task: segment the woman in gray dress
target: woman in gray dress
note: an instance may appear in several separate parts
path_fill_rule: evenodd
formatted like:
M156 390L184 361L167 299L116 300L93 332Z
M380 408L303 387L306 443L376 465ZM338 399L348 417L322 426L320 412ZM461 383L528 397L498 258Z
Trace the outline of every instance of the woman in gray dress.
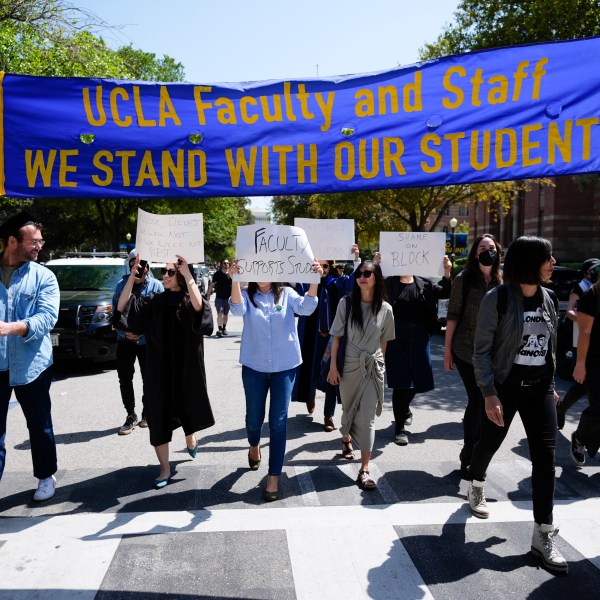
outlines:
M361 464L357 484L364 490L373 490L377 486L369 474L369 463L374 442L374 419L381 414L384 393L385 353L387 342L395 338L395 332L392 308L385 300L385 287L380 267L372 261L363 261L355 271L350 306L350 314L347 324L347 335L343 375L339 373L336 364L337 354L346 324L346 302L339 303L335 319L330 332L333 337L331 353L331 367L327 379L330 384L339 385L343 411L340 430L342 434L343 456L350 460L354 458L352 438L361 450Z

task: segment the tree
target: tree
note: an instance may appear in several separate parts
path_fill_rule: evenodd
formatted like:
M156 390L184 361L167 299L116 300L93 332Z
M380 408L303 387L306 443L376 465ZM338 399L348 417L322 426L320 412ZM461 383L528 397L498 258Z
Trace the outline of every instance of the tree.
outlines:
M370 247L377 243L380 231L435 231L448 208L457 205L475 204L480 201L488 201L498 215L507 211L512 200L520 190L527 190L528 181L506 181L477 184L420 188L409 188L329 194L318 194L311 196L274 196L272 203L272 213L277 223L292 224L295 217L325 218L352 218L355 222L357 241L364 247ZM550 183L544 179L543 183Z
M455 13L455 23L446 26L436 41L420 49L420 58L425 59L490 48L586 37L600 34L600 3L596 0L461 0Z
M127 233L136 234L138 208L154 214L176 214L203 213L206 256L213 258L223 255L232 255L238 225L244 225L252 222L252 215L245 207L250 201L246 198L229 198L185 199L38 199L18 201L12 206L11 214L20 209L31 211L46 227L44 236L48 243L48 249L55 253L77 250L118 251ZM56 219L57 214L61 215L61 219Z

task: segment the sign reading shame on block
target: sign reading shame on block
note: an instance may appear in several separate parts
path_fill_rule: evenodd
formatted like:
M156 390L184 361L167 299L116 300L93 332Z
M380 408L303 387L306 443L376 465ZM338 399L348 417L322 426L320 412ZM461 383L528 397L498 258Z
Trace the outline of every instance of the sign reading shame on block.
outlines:
M320 279L319 274L313 270L313 253L304 230L298 227L281 225L249 225L237 227L236 251L239 273L234 276L234 280L248 282L279 282L302 283L318 283Z
M199 263L204 262L203 213L190 214L157 215L138 209L138 217L136 239L136 248L141 258L150 262L176 262L177 255L181 256L189 263Z
M294 223L296 227L300 227L305 230L310 245L315 257L319 260L328 260L332 259L341 260L354 260L354 255L351 250L355 242L354 231L354 219L323 219L295 218Z
M399 275L414 275L431 278L440 278L444 275L443 260L445 253L445 244L446 234L442 232L380 232L380 251L382 258L381 266L384 276Z

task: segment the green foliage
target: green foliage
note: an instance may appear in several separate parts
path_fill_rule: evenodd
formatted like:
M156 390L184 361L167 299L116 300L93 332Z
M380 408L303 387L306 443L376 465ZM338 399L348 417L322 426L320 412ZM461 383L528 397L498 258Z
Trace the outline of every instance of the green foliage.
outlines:
M483 49L586 37L600 34L600 2L596 0L461 0L455 13L455 23L446 26L436 41L420 49L420 58L425 59Z
M293 224L295 217L328 218L354 218L356 230L356 239L363 248L373 247L378 243L380 231L435 231L448 208L455 205L464 206L487 200L496 216L506 212L517 193L528 189L528 181L503 181L468 185L444 186L421 188L403 188L399 189L329 194L319 194L311 196L277 196L273 198L272 213L276 222L283 224ZM546 180L536 180L546 184L551 184Z
M8 215L21 209L30 210L45 225L44 238L48 241L45 250L58 254L73 250L90 251L94 248L99 251L118 251L120 244L125 243L127 233L131 233L135 244L138 208L154 214L178 214L203 213L205 244L205 254L211 258L226 255L232 256L237 226L251 223L252 215L246 207L249 202L248 198L209 198L203 199L40 199L18 201Z

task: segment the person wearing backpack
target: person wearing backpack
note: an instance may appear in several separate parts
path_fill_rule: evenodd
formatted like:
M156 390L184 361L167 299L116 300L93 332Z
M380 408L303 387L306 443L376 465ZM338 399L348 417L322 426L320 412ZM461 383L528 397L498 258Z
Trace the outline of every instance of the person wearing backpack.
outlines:
M562 328L567 329L568 335L570 336L569 347L572 348L573 330L573 323L578 323L578 305L583 295L597 282L600 271L600 259L596 258L589 258L583 262L581 269L582 279L570 292L565 318L559 327L559 336ZM557 405L557 419L558 429L563 429L565 422L567 411L580 399L587 394L586 386L576 381L567 391L562 399Z
M554 385L558 315L558 301L555 294L541 285L550 280L556 263L549 240L533 236L522 236L513 242L507 251L504 266L504 277L507 282L486 294L480 306L474 341L473 363L476 379L484 397L485 412L481 417L480 435L472 454L470 466L471 480L467 494L470 512L478 518L487 519L490 514L485 497L484 486L487 468L506 436L514 416L519 412L527 437L532 467L532 493L534 524L531 551L541 558L544 566L552 571L567 573L568 565L556 546L558 527L553 524L557 424L556 405L558 398Z
M473 350L475 331L480 304L486 293L502 283L502 274L500 267L501 247L492 234L486 233L475 238L468 255L465 268L453 281L448 309L444 353L444 367L449 372L456 366L465 388L467 399L463 420L463 431L464 443L459 456L462 478L469 480L469 466L473 449L479 437L480 417L483 405L483 398L476 381L473 366Z
M583 296L578 305L578 315L579 335L577 349L577 362L572 376L578 384L582 385L588 394L589 406L582 412L578 426L571 438L571 457L577 466L582 466L585 462L585 452L586 448L590 457L594 457L600 448L600 374L598 368L600 361L600 297L600 282L596 282Z

